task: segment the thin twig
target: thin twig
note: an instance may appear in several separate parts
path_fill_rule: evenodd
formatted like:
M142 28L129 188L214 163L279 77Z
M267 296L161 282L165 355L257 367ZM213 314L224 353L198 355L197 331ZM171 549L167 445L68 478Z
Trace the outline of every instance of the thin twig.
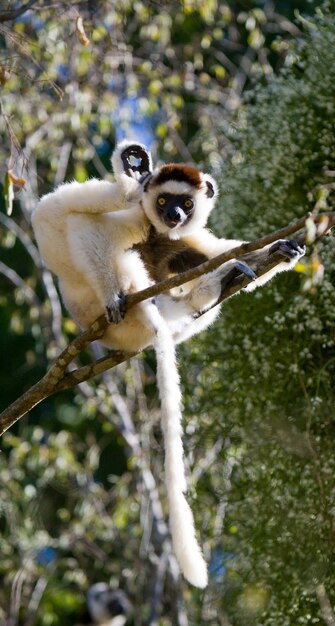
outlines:
M60 184L64 182L67 169L73 145L72 141L67 141L61 146L59 157L55 179L55 187L59 186Z
M4 275L13 285L21 290L25 298L30 305L33 305L40 309L41 303L38 297L35 293L14 270L6 265L0 260L0 274Z
M27 233L10 217L0 212L0 223L11 232L12 232L16 235L23 245L33 261L36 267L41 267L42 265L41 258L38 251L36 247Z

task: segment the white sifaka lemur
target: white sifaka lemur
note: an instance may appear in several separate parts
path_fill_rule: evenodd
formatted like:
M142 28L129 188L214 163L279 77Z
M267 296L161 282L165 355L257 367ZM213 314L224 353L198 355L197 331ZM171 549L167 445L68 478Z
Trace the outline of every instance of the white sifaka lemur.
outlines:
M196 539L192 512L185 498L186 484L183 456L181 418L181 395L175 356L175 345L199 332L213 322L219 311L219 306L206 310L218 301L223 286L240 273L254 279L245 289L250 290L264 283L277 273L291 268L305 252L294 240L282 240L244 257L247 263L235 260L229 261L216 270L175 291L159 295L154 301L143 301L125 313L126 295L142 290L156 282L195 266L206 260L240 245L242 241L217 238L204 227L217 198L217 186L213 178L193 167L180 164L169 164L153 170L150 153L144 146L135 142L123 141L116 147L112 159L115 182L96 180L64 184L42 198L32 216L32 222L39 250L47 267L56 274L64 303L76 322L84 329L105 311L109 322L102 341L107 347L128 351L140 350L151 345L155 348L157 360L157 376L161 405L161 417L165 448L165 470L173 547L184 575L193 585L203 588L207 583L207 568ZM285 260L258 279L252 268L275 251L280 252Z

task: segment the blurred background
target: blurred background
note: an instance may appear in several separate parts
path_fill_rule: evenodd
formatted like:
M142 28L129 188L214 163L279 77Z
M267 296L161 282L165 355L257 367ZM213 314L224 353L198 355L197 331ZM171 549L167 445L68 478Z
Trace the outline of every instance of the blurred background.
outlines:
M262 626L335 625L334 515L335 471L335 350L334 243L331 236L311 246L298 272L283 275L253 294L241 294L225 303L219 320L209 330L178 349L184 400L185 448L191 504L210 573L209 587L201 592L179 578L169 540L163 470L163 452L153 353L149 350L98 379L47 399L22 419L2 437L0 459L0 624L7 626L66 626L88 622L86 590L103 581L111 591L122 590L132 606L124 610L128 624L157 626ZM210 225L218 236L251 239L277 229L309 211L333 210L335 193L335 2L293 1L152 0L2 1L0 9L0 388L1 410L41 378L61 349L79 332L62 307L53 276L42 267L31 231L30 216L38 198L64 181L111 177L110 159L116 140L133 137L151 147L155 162L181 161L195 164L216 177L222 190ZM87 350L80 361L85 364L95 356Z

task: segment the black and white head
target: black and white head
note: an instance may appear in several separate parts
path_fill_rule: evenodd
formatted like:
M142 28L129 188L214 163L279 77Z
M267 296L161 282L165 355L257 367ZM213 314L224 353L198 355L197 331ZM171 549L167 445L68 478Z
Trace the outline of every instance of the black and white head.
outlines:
M188 165L171 163L163 166L152 171L152 163L151 154L145 146L134 141L124 140L118 144L112 156L112 163L115 176L126 175L137 180L143 187L142 203L144 211L158 233L165 234L171 239L177 239L191 234L206 224L210 213L214 206L217 195L217 185L215 181L210 175L202 173L196 168Z
M124 626L131 611L132 607L125 593L121 589L113 590L107 584L102 581L91 586L87 593L87 605L94 624L109 626Z
M158 232L166 235L171 239L177 239L191 234L206 224L210 213L214 206L217 195L217 186L215 180L209 175L200 172L197 168L181 164L172 163L163 166L147 176L144 182L144 191L142 201L143 208L149 220Z

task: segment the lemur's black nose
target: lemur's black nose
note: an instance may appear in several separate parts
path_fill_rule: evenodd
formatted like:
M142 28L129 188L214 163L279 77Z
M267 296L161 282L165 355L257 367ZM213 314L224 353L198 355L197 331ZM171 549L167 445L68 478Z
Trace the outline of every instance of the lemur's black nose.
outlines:
M167 216L171 223L176 224L183 220L183 212L181 208L177 206L178 207L171 207L168 209Z

